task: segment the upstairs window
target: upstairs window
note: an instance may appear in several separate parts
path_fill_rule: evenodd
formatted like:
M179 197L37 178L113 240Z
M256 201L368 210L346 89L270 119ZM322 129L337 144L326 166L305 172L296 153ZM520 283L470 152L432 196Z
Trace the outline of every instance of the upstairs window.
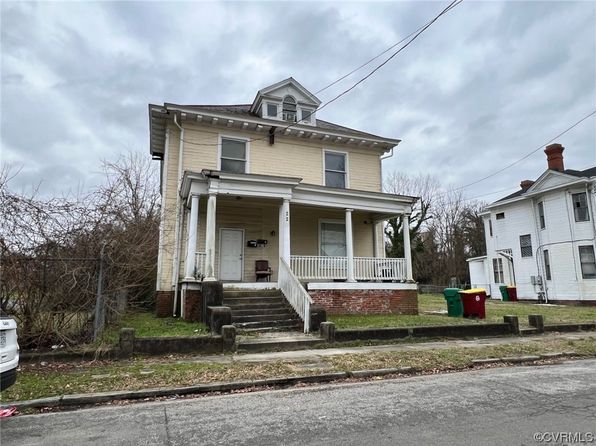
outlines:
M346 164L346 154L334 152L324 152L324 158L325 180L325 185L329 187L340 188L346 188L346 177L347 173Z
M286 96L283 101L283 120L292 122L296 122L296 117L297 107L296 100L291 96Z
M521 257L531 257L533 256L532 252L531 235L529 234L527 235L521 235L520 238Z
M493 234L493 230L492 219L490 219L488 220L489 228L489 234L492 238Z
M237 173L246 173L247 161L247 141L228 138L221 138L221 163L220 170L224 172Z
M311 116L313 112L310 110L302 109L301 112L301 122L306 123L311 123Z
M538 209L539 219L540 229L545 229L545 222L544 207L543 202L539 202L538 205Z
M268 103L267 106L267 116L270 117L277 117L278 111L278 107L276 104L272 104Z
M572 201L574 210L575 220L577 222L589 221L589 213L588 208L587 197L585 192L581 193L572 194Z
M585 279L591 279L596 278L596 261L594 248L591 244L586 246L579 246L579 253L581 266L582 276Z
M501 220L505 218L505 213L503 212L496 214L496 218L497 220Z

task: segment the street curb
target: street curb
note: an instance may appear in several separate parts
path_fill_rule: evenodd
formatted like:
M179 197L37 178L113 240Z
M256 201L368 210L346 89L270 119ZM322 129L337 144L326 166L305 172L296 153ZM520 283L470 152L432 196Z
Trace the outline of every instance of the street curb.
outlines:
M324 383L352 378L367 378L401 374L413 374L423 371L419 368L404 366L404 367L335 372L313 375L307 375L291 377L269 378L254 380L227 382L219 382L181 387L171 387L126 391L103 392L91 394L76 394L5 403L5 405L13 406L20 410L30 408L41 408L91 405L120 400L131 400L148 399L178 395L203 394L217 392L227 392L258 387L279 386L291 386L303 383ZM471 366L499 363L517 363L534 362L541 359L553 359L582 356L575 352L570 351L538 355L513 357L476 359L471 361Z

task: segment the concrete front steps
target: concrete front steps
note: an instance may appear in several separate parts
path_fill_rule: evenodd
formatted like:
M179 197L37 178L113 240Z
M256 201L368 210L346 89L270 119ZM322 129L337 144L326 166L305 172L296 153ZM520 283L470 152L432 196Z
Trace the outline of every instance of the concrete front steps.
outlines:
M224 290L223 305L231 308L232 316L232 323L242 332L298 331L302 331L303 326L303 322L286 300L279 290Z

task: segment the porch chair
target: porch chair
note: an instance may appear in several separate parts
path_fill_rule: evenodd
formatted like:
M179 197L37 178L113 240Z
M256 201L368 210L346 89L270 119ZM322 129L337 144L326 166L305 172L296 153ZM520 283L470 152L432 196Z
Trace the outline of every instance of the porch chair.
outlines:
M256 282L260 281L260 279L265 279L263 280L269 282L272 274L272 270L269 266L268 260L255 260L255 268Z

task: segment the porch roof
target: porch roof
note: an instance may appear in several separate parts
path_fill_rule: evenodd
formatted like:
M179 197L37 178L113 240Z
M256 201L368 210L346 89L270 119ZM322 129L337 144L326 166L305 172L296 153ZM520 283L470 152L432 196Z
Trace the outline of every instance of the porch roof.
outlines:
M231 173L213 170L204 170L200 172L185 171L180 192L182 198L186 200L192 195L220 194L262 198L273 198L289 200L293 204L339 209L350 209L377 213L380 220L400 214L409 214L416 197L351 189L341 189L303 183L301 178L268 175Z

